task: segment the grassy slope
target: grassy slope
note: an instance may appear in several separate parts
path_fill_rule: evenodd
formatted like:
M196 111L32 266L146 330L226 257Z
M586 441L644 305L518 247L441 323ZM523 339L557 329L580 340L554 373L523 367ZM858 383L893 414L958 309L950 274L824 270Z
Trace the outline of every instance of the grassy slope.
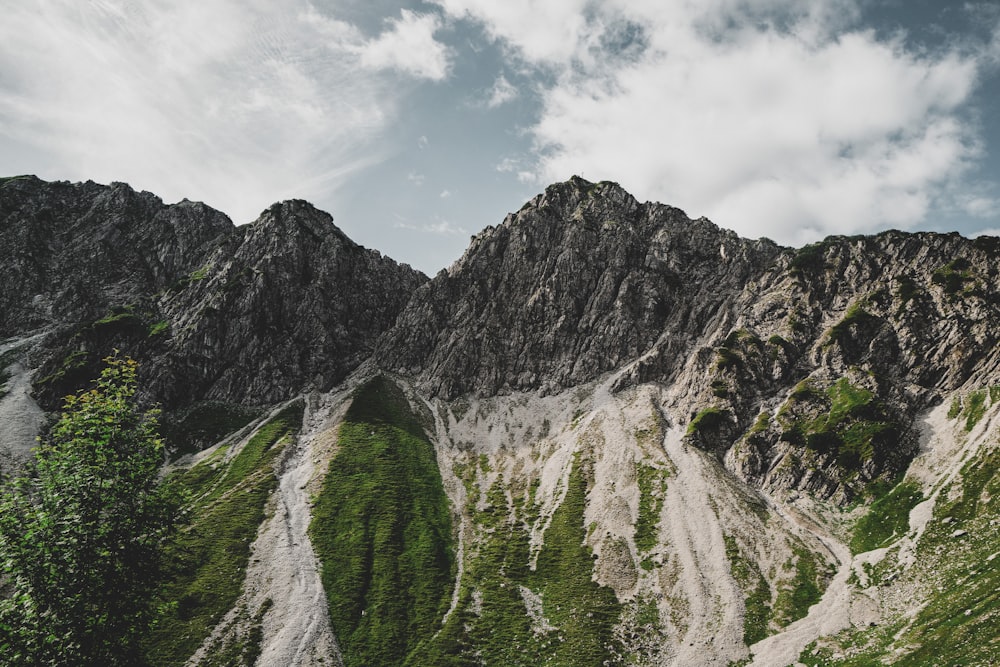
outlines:
M849 630L834 638L835 646L823 646L814 654L811 645L800 658L806 665L863 667L886 664L914 667L929 665L987 666L995 664L1000 652L1000 543L997 526L1000 521L1000 450L995 445L965 466L959 479L941 493L930 522L918 545L916 565L904 572L875 569L876 584L887 584L894 579L918 590L913 603L923 603L913 619L901 618L888 624L862 631Z
M160 589L159 597L163 602L157 624L147 643L147 658L152 665L182 665L197 649L226 612L234 605L239 596L252 542L264 517L265 503L278 482L271 466L284 445L297 434L302 421L303 405L294 403L259 428L239 454L226 464L218 464L219 455L179 474L177 480L190 496L189 520L168 546L169 577Z
M358 665L401 665L420 639L434 635L448 607L454 568L450 514L434 450L399 388L389 380L378 378L359 388L340 428L338 448L314 508L310 535L322 566L322 578L328 597L332 624L347 667Z

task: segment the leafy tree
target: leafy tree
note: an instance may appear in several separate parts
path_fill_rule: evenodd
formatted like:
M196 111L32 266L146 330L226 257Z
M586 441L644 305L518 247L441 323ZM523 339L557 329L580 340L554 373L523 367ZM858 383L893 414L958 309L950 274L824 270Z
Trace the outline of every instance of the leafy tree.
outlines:
M139 663L138 640L148 628L151 617L151 592L160 570L160 545L180 512L179 495L160 481L159 469L163 461L163 444L157 433L156 411L142 412L134 402L137 362L112 356L93 388L65 398L64 410L23 477L4 483L0 495L0 571L4 588L0 608L0 663L26 665L133 665Z

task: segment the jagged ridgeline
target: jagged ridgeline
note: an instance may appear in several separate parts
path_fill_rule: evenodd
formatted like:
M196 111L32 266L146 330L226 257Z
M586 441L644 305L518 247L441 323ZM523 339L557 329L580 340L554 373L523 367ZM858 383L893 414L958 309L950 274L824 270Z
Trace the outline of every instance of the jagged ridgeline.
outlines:
M144 644L150 665L748 665L995 664L1000 652L1000 287L1000 240L928 233L833 237L797 250L743 238L663 204L638 202L617 185L574 179L551 186L501 223L475 236L463 257L432 279L348 240L327 215L298 200L276 204L242 228L201 203L168 204L123 185L47 183L30 176L0 180L0 254L12 269L0 296L0 466L18 469L60 397L87 384L113 348L139 359L141 400L161 405L173 479L187 489L190 513L167 551L172 566L158 591L159 620Z

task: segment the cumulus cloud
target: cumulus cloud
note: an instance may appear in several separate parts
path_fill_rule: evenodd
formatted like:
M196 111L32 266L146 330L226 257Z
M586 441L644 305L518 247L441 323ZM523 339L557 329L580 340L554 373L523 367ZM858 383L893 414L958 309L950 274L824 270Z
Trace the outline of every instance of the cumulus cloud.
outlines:
M525 64L549 71L553 83L542 90L542 113L529 130L535 141L534 177L543 184L579 173L618 181L638 196L674 204L750 236L767 236L795 245L832 233L864 232L886 227L910 228L922 220L982 152L973 128L962 116L979 76L980 56L966 51L913 52L900 37L880 40L873 32L852 29L860 8L853 0L823 0L809 4L790 0L610 0L601 3L563 2L544 10L530 0L500 5L483 0L437 0L451 16L480 21L491 36L506 43ZM532 16L536 10L559 13L549 48L516 26L543 24Z
M374 69L395 69L419 77L435 80L440 80L446 77L450 66L448 48L434 38L434 33L440 29L440 18L431 14L418 14L403 8L400 19L389 20L389 28L378 37L364 43L358 50L361 64Z
M251 221L269 203L288 196L317 198L339 187L352 175L387 156L378 139L399 110L398 76L438 79L447 71L447 53L432 37L438 20L406 11L387 23L381 35L368 39L355 26L322 13L306 0L266 2L164 0L157 2L51 0L44 3L15 3L5 9L0 31L0 171L20 171L27 162L45 178L124 180L170 199L200 198L232 215L237 222ZM404 51L413 58L403 63Z

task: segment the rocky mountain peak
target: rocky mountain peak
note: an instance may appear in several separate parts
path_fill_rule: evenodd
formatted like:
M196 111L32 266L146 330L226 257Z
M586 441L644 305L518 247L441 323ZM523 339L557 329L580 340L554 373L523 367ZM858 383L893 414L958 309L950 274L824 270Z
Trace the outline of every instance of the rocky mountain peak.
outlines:
M332 240L349 247L359 247L336 226L331 215L314 207L311 203L300 199L293 199L276 203L264 210L255 222L251 223L251 233L264 235L278 234L297 241L300 235L305 235L313 241L319 243Z

